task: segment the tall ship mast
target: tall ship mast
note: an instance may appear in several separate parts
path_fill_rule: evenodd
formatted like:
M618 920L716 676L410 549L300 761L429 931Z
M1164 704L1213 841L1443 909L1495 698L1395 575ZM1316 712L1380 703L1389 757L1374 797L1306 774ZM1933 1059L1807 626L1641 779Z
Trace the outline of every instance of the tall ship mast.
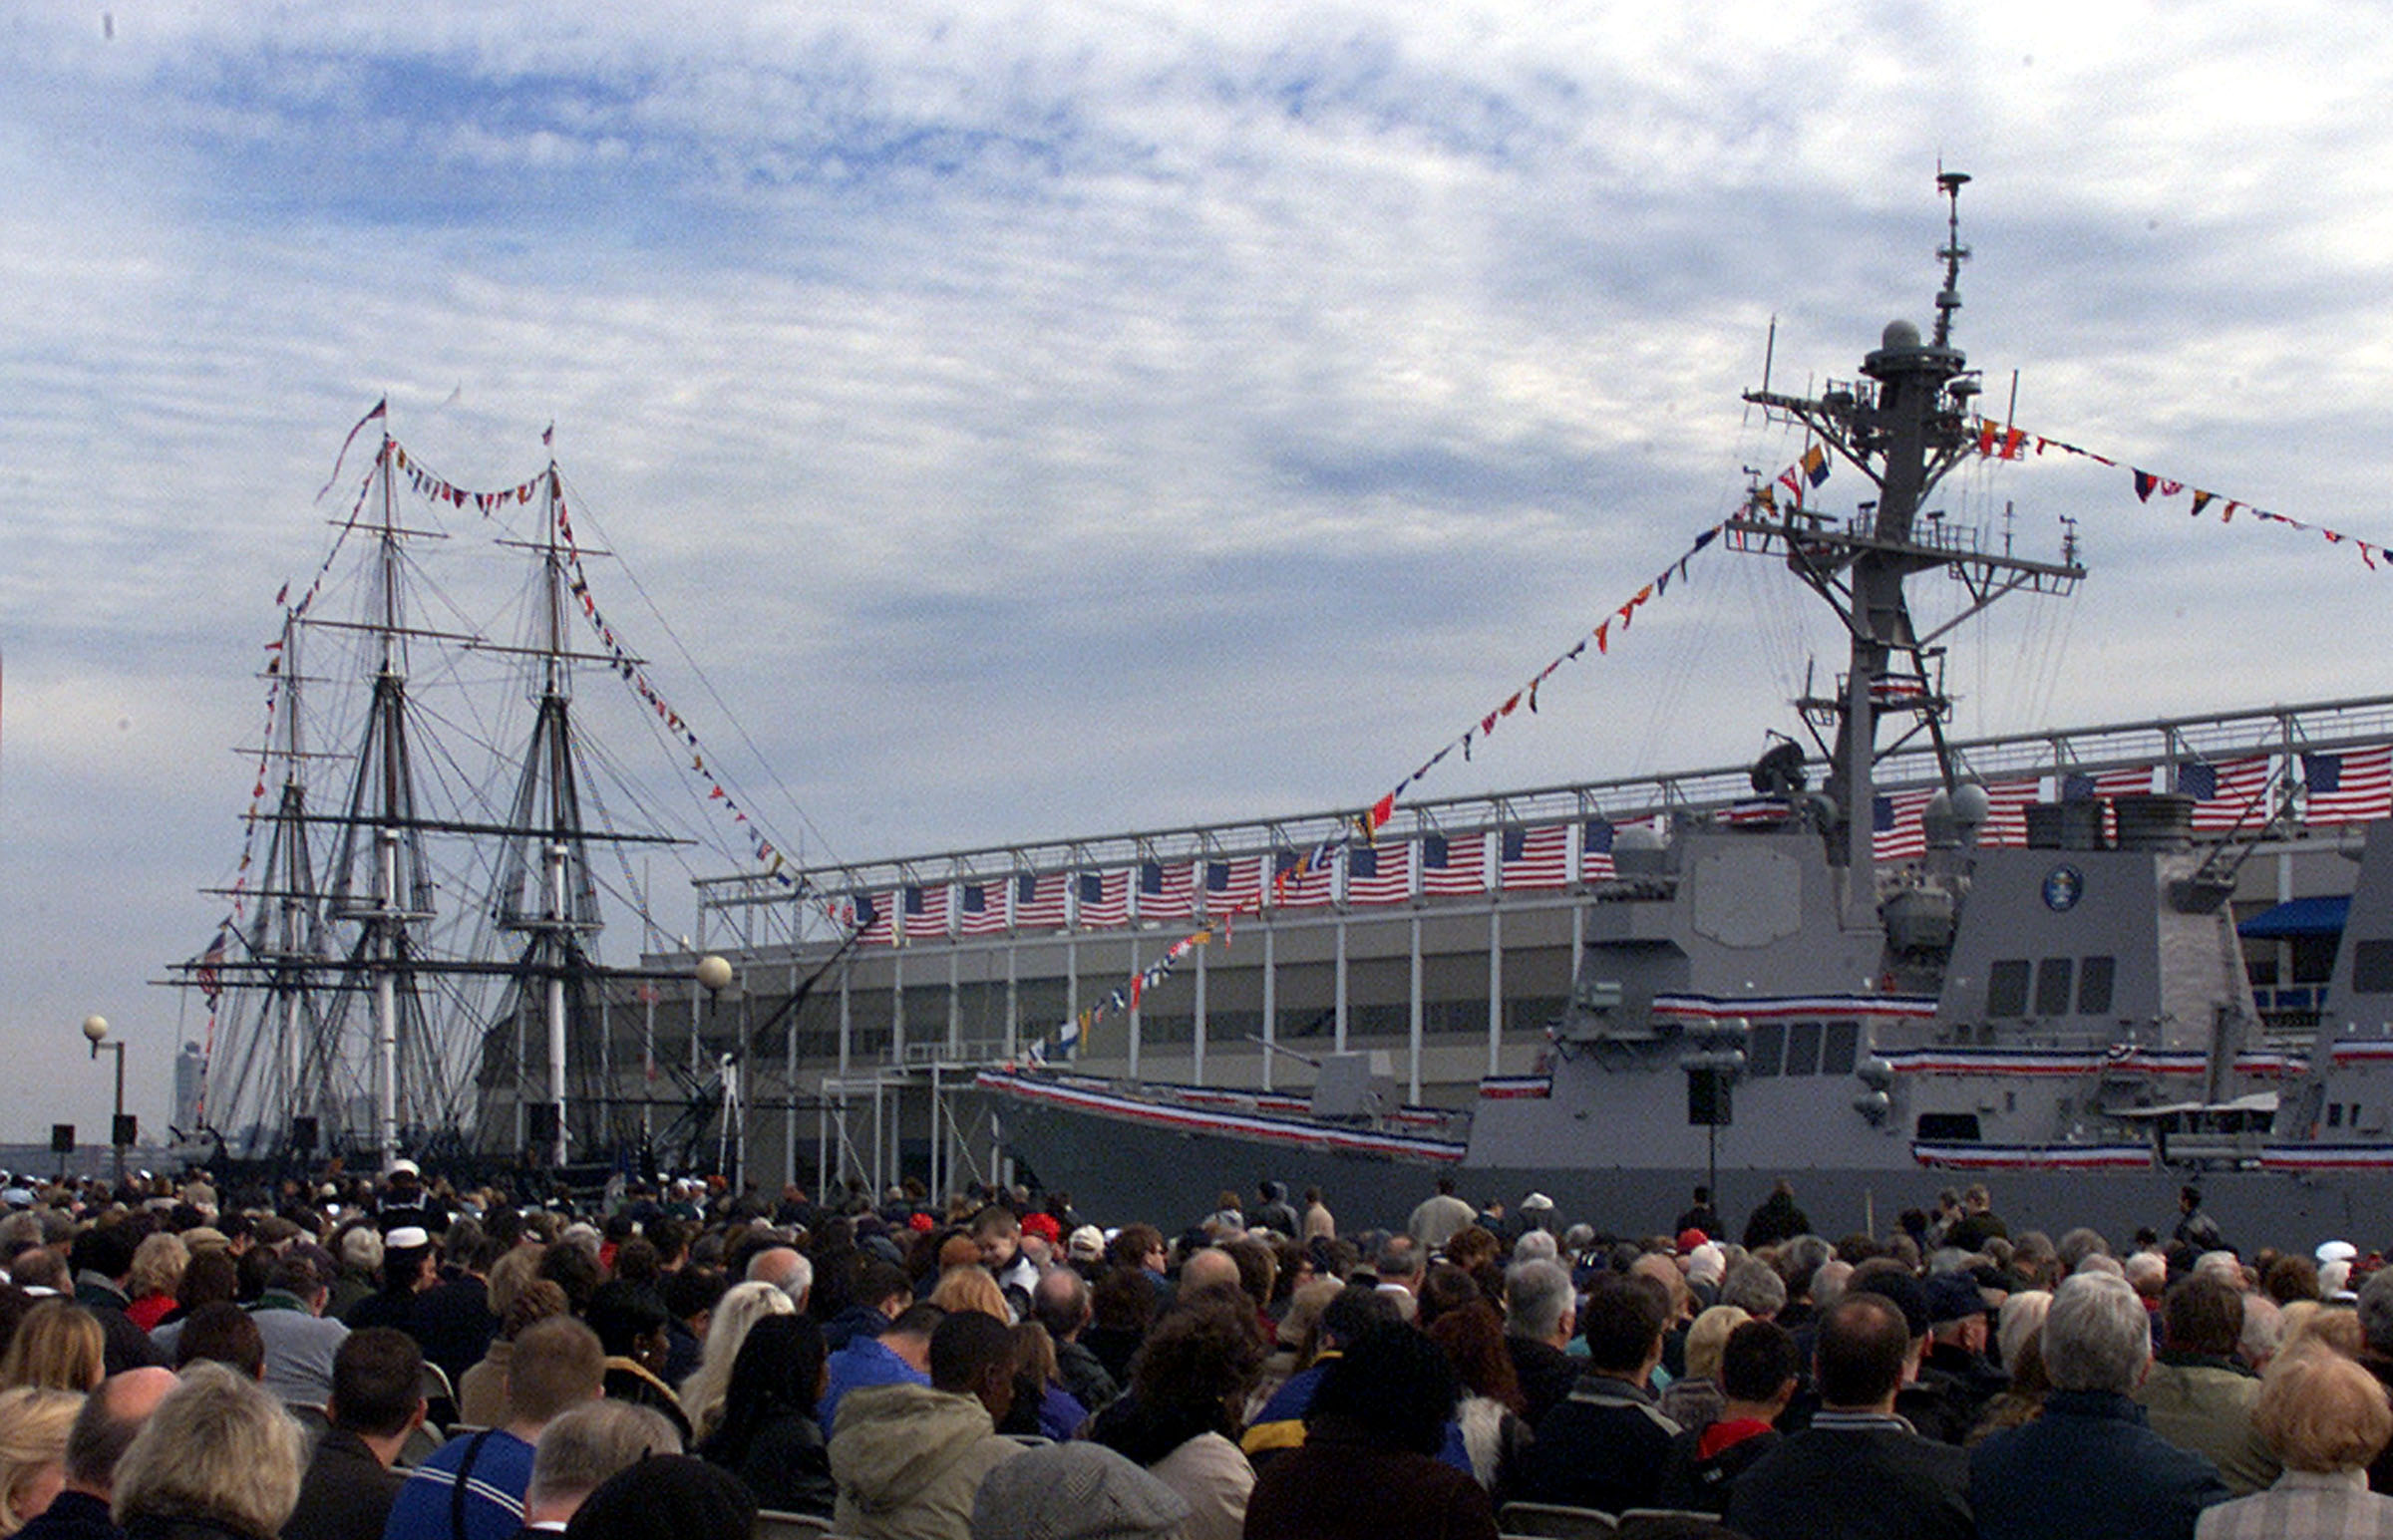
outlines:
M601 1078L603 998L609 981L648 975L602 964L595 945L604 923L593 846L685 843L666 835L593 826L584 815L589 771L572 707L575 662L636 667L629 654L576 652L568 632L580 559L602 553L571 546L556 462L505 493L471 494L482 507L536 507L537 537L501 536L493 543L533 561L536 576L512 641L448 595L431 595L419 548L451 533L401 516L399 488L425 480L387 429L317 580L286 612L266 668L270 721L230 915L209 950L174 979L207 996L211 1021L199 1130L227 1156L257 1161L338 1153L386 1167L399 1157L517 1159L552 1167L609 1153L625 1130ZM312 784L338 777L338 809L318 811ZM425 659L440 702L429 705L418 685ZM463 507L468 495L442 484L441 500ZM331 613L346 592L352 613Z

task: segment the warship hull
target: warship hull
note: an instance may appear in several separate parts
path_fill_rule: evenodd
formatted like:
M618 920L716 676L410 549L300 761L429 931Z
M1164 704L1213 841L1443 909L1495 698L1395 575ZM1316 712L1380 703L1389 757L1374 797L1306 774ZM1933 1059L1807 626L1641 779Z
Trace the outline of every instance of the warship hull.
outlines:
M2179 1188L2195 1181L2227 1242L2247 1254L2263 1245L2307 1252L2325 1238L2349 1238L2365 1248L2393 1231L2393 1173L2103 1168L2098 1170L1870 1169L1750 1164L1740 1153L1736 1128L1721 1130L1716 1178L1707 1163L1586 1165L1559 1150L1550 1164L1480 1165L1465 1159L1376 1155L1140 1122L1040 1105L1000 1093L1002 1142L1024 1178L1070 1194L1078 1213L1098 1224L1152 1221L1172 1232L1213 1211L1223 1191L1251 1200L1259 1180L1285 1181L1294 1196L1318 1186L1343 1232L1400 1227L1442 1174L1455 1178L1458 1194L1477 1205L1500 1200L1517 1217L1522 1199L1535 1191L1552 1198L1556 1222L1590 1224L1601 1234L1640 1236L1665 1233L1699 1184L1714 1183L1715 1204L1735 1234L1781 1179L1789 1180L1816 1233L1833 1238L1857 1232L1889 1235L1904 1208L1930 1208L1939 1190L1983 1180L2011 1232L2092 1227L2121 1247L2143 1226L2168 1237L2179 1217Z

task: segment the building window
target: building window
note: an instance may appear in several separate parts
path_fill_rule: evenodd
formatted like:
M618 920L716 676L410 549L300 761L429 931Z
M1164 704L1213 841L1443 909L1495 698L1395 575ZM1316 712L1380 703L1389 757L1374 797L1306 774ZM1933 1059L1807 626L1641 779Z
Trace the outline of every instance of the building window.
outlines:
M2352 989L2357 994L2374 994L2393 993L2393 938L2356 940L2353 957Z
M2329 1103L2327 1107L2327 1127L2332 1128L2338 1128L2342 1127L2343 1103Z
M2036 971L2035 1015L2045 1019L2069 1014L2075 960L2066 957L2041 959Z
M1748 1075L1754 1078L1776 1078L1780 1075L1785 1049L1785 1030L1782 1024L1764 1023L1752 1027L1748 1040Z
M1859 1022L1847 1020L1827 1023L1821 1054L1821 1074L1832 1076L1851 1075L1858 1055Z
M1986 1014L1990 1017L2011 1018L2023 1016L2026 1011L2031 964L2025 959L2007 959L1993 963L1989 970L1987 982Z
M1817 1022L1796 1022L1787 1029L1784 1074L1789 1077L1808 1077L1818 1074L1822 1033L1822 1025Z
M2077 1014L2083 1016L2100 1016L2111 1011L2116 967L2114 956L2095 956L2085 958L2080 969L2077 988Z
M1976 1142L1980 1140L1979 1120L1975 1113L1921 1113L1917 1118L1916 1137L1923 1142Z

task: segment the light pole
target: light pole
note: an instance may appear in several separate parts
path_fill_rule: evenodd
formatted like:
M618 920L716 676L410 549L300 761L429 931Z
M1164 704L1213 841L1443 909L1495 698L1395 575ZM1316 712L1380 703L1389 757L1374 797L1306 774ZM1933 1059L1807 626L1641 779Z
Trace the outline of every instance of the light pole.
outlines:
M730 1182L733 1199L738 1197L739 1166L744 1163L744 1107L741 1103L739 1054L736 1050L719 1056L718 1067L721 1083L723 1123L719 1140L718 1164ZM707 1025L711 1030L716 1024L720 994L734 982L735 970L728 960L717 954L707 954L694 967L695 981L708 992Z
M90 1045L90 1058L96 1062L103 1048L115 1054L114 1114L112 1120L113 1182L120 1187L124 1184L127 1136L125 1112L125 1044L121 1041L107 1042L110 1026L105 1017L95 1014L84 1019L82 1030Z

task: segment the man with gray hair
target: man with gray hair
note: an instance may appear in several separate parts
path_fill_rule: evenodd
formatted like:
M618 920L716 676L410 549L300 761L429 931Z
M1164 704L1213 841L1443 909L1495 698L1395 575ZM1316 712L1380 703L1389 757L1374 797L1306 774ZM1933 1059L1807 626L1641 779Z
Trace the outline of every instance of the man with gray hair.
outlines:
M1788 1303L1788 1289L1781 1276L1767 1264L1748 1258L1729 1267L1720 1286L1717 1304L1744 1310L1753 1320L1775 1321Z
M2070 1277L2056 1290L2043 1327L2042 1355L2053 1388L2038 1419L1990 1437L1973 1452L1970 1463L1970 1501L1983 1540L2078 1540L2087 1535L2148 1537L2152 1540L2191 1540L2201 1510L2230 1496L2212 1460L2174 1447L2152 1430L2131 1395L2149 1370L2153 1352L2145 1304L2123 1278L2088 1272Z
M604 1399L582 1404L557 1416L543 1428L537 1440L524 1500L524 1528L561 1532L586 1498L610 1477L652 1455L683 1453L680 1435L659 1411L627 1401Z
M813 1265L807 1256L793 1247L775 1246L757 1252L750 1258L745 1275L746 1281L770 1283L788 1295L799 1313L806 1313L814 1280Z
M1532 1427L1552 1407L1567 1397L1575 1382L1578 1368L1565 1351L1575 1329L1575 1293L1568 1273L1554 1260L1534 1259L1516 1264L1507 1274L1506 1344L1527 1405L1527 1418Z

